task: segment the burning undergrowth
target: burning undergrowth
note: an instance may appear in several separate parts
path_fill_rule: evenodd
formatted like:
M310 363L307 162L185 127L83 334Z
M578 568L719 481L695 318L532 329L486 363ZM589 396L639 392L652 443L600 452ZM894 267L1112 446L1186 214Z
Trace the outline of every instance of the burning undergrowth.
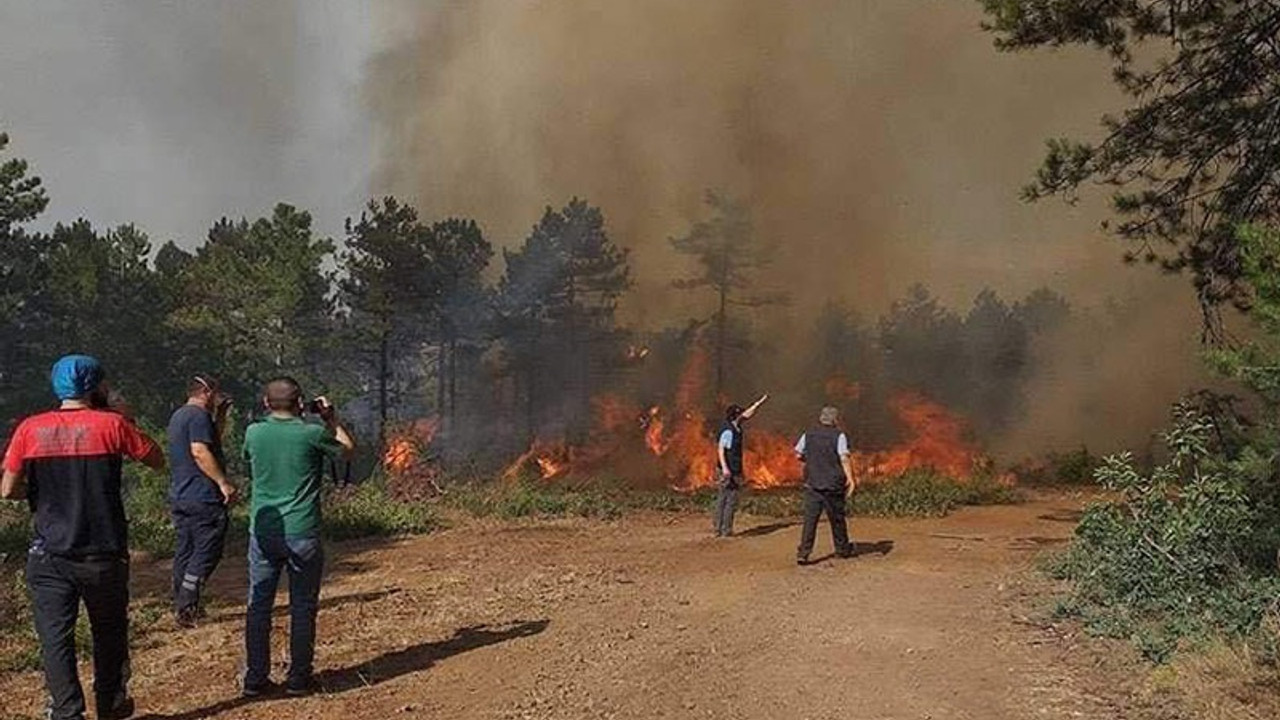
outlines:
M691 347L669 404L643 405L613 393L593 398L593 421L587 437L574 443L564 438L537 438L500 472L501 480L510 484L528 479L568 481L589 481L603 477L620 478L633 488L669 488L689 493L714 486L717 464L715 439L719 427L702 403L708 370L708 353L699 345ZM898 440L878 447L855 448L852 463L860 484L873 484L923 471L964 483L977 474L1007 486L1013 483L1012 475L996 476L991 460L975 444L963 419L919 393L906 391L893 394L887 403L898 425ZM792 450L803 425L788 433L779 432L776 423L763 418L748 425L745 464L747 483L758 490L799 485L803 468ZM384 459L393 490L411 488L441 490L435 480L439 471L430 447L440 423L435 418L409 423L391 436ZM829 402L854 410L861 394L858 384L843 378L831 378L824 387Z

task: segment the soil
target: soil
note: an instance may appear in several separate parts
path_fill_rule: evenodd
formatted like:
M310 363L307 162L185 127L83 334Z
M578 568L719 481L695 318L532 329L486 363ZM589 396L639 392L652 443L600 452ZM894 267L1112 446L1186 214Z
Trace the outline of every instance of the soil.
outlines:
M1134 718L1133 693L1113 680L1095 652L1080 651L1070 631L1041 621L1043 582L1032 567L1039 553L1069 538L1081 502L1060 497L1039 497L1023 505L964 509L945 518L917 520L853 519L857 558L830 558L830 535L822 526L813 566L797 567L793 553L800 529L794 523L742 516L734 538L709 538L709 520L691 515L638 514L614 522L568 521L504 524L473 522L423 537L333 545L322 600L317 658L320 692L310 697L240 701L235 681L242 654L244 568L236 553L214 575L211 616L195 630L180 630L166 617L144 632L134 655L132 686L141 718L310 718L788 718L895 719ZM39 673L0 676L0 716L37 713L43 698ZM166 563L138 562L134 572L136 603L156 607L168 584ZM282 592L273 639L280 680L288 627Z

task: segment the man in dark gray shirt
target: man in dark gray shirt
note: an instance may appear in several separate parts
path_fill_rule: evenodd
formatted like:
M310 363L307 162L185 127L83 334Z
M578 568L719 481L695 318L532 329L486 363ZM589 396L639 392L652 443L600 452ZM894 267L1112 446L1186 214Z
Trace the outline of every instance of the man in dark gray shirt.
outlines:
M830 523L836 556L846 558L853 555L853 547L848 537L846 518L846 500L855 485L851 462L851 453L847 435L837 427L838 413L836 408L828 406L821 409L818 425L802 434L795 447L795 452L804 465L804 520L800 544L797 550L797 564L808 564L815 540L817 523L824 509Z
M221 560L228 523L227 506L236 499L237 490L226 478L221 442L221 430L229 402L212 377L198 373L189 382L187 402L173 413L168 428L168 435L171 476L170 498L177 539L173 564L174 611L178 624L186 628L194 625L199 614L201 588Z

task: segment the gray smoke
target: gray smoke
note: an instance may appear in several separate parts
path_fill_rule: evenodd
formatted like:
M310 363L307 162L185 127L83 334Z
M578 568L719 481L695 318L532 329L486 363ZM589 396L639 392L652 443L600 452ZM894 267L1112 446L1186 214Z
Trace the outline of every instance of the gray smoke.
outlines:
M1185 283L1120 265L1121 247L1096 229L1106 205L1094 196L1073 207L1051 202L1029 207L1018 201L1018 189L1033 174L1046 137L1094 132L1100 112L1121 107L1101 58L1084 53L1001 56L981 30L979 4L922 0L879 1L653 0L646 2L475 2L404 6L378 19L406 36L371 63L365 93L379 128L377 189L407 196L427 213L478 217L499 244L518 243L543 206L582 196L603 207L616 240L632 249L638 284L623 313L649 328L706 312L704 304L669 287L688 267L665 242L701 215L704 188L718 188L749 203L758 231L781 247L771 281L796 299L790 307L760 317L761 329L804 328L816 308L831 298L849 301L865 317L874 317L918 280L962 313L979 289L989 285L1010 301L1044 284L1066 295L1076 307L1101 308L1112 298L1141 298L1123 307L1107 338L1075 330L1046 344L1026 426L998 446L1062 445L1088 439L1104 446L1141 441L1173 398L1197 380L1193 341L1197 318ZM1053 353L1052 346L1074 342L1073 351Z

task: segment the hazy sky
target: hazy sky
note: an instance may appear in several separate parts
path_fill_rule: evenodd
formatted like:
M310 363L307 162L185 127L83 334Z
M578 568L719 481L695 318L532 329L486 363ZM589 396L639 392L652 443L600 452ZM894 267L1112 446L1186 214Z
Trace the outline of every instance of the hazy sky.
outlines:
M12 136L8 154L28 159L52 196L42 224L84 216L100 225L136 222L158 242L173 238L189 248L219 216L259 216L280 200L312 210L322 231L338 234L343 216L360 208L373 164L367 118L359 99L362 64L378 46L363 2L318 1L159 2L155 0L95 2L0 0L0 126Z

